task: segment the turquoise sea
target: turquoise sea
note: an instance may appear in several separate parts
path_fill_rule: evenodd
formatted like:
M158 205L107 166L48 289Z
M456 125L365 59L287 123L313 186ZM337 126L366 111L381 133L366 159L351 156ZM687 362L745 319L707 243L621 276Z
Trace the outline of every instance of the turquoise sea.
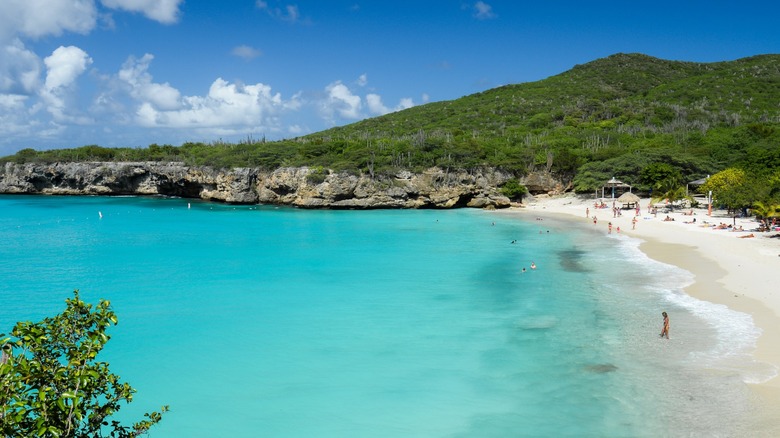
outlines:
M312 211L261 206L232 206L171 198L0 196L0 332L8 333L17 320L38 320L61 311L75 288L88 302L109 298L120 319L101 358L138 391L133 403L121 409L121 419L140 419L142 413L168 404L171 410L149 436L160 437L543 437L743 436L756 429L749 414L756 407L745 382L763 381L773 373L749 357L759 333L749 316L687 297L681 290L693 280L688 272L649 260L638 249L639 242L623 236L609 236L562 221L475 210L373 211ZM661 314L665 309L672 320L671 340L660 340Z

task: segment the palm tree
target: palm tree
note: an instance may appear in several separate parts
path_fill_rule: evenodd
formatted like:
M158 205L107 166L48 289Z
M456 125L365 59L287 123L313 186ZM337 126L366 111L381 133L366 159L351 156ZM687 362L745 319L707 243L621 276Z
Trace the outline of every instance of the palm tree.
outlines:
M755 214L757 218L765 219L775 217L780 217L780 204L773 204L775 205L761 203L763 202L756 201L753 205L752 212Z
M675 188L669 188L663 192L656 192L661 194L651 200L653 204L667 199L671 206L673 206L675 202L682 200L687 200L692 201L692 196L686 194L686 190L684 186L678 186Z
M761 229L769 230L768 218L780 218L780 204L773 204L775 205L761 203L763 202L756 201L753 205L752 211L756 216L757 218L761 219L762 226Z

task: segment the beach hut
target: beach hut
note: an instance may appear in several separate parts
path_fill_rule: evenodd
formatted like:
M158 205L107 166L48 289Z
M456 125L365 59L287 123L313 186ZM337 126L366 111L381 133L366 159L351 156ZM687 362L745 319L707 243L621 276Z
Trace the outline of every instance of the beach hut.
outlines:
M696 204L703 205L707 205L711 213L711 192L705 195L699 194L693 194L693 200ZM709 177L709 175L705 178L704 178L689 182L686 185L686 196L690 196L689 194L689 190L691 186L698 187L706 183Z
M617 200L619 202L623 204L623 209L631 209L636 208L640 201L640 198L636 195L630 192L626 192L621 195Z
M698 187L706 183L709 176L706 178L704 178L689 182L686 185L686 195L688 195L689 194L689 190L691 186Z
M611 188L611 196L613 200L615 198L615 194L616 188L628 188L628 191L631 192L632 186L621 181L613 177L608 181L604 184L606 185L602 187L602 198L604 198L604 192L607 187Z

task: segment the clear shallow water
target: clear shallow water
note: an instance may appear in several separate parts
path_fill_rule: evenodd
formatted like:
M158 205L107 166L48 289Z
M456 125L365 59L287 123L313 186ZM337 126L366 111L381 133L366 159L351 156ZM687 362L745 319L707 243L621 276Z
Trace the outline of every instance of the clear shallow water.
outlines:
M307 211L266 207L236 207L178 199L2 196L0 202L0 297L0 331L8 331L17 320L42 318L60 311L74 288L87 300L110 299L120 319L102 358L139 392L121 414L133 419L166 403L173 409L152 432L157 437L227 436L326 437L687 436L737 436L751 430L747 415L753 403L743 382L766 379L771 372L747 357L759 333L748 316L688 298L681 289L692 280L687 272L648 260L637 249L638 243L623 237L609 238L553 221L524 221L505 215L480 211ZM658 340L662 309L672 317L672 340ZM521 273L533 260L540 268Z

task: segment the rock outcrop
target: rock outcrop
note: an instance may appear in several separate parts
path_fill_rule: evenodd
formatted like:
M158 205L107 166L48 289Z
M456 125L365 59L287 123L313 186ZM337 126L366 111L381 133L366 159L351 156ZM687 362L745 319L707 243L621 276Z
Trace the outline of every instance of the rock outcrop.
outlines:
M93 162L88 163L22 164L7 163L0 174L0 193L13 193L67 195L155 195L178 196L242 204L258 202L254 186L256 179L256 172L251 169L237 169L225 171L219 171L206 167L190 167L177 163L156 163L138 162L116 163Z
M548 172L531 172L519 181L527 188L528 192L532 195L546 194L550 195L563 194L568 188L562 182L555 178Z
M510 206L510 200L498 192L498 187L511 177L507 174L493 170L477 172L449 172L434 168L420 174L402 172L396 175L372 178L366 175L356 175L303 168L281 168L269 173L252 167L223 170L202 166L187 166L181 163L136 162L115 163L92 162L88 163L22 164L8 163L0 169L0 193L68 195L160 195L202 199L237 204L270 204L294 206L304 208L359 209L398 208L504 208Z

